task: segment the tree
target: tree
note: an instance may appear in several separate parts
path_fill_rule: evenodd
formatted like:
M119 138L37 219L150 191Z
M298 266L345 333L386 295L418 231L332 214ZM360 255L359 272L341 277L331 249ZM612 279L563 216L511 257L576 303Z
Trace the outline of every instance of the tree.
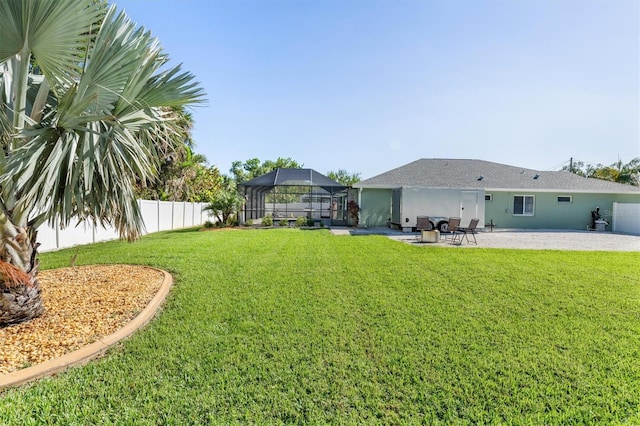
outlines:
M135 181L150 181L158 171L160 153L158 140L174 137L180 128L172 109L203 101L203 91L190 73L164 66L168 60L156 39L106 2L91 0L2 0L0 5L0 140L3 149L0 153L0 272L0 324L17 323L37 316L44 311L37 276L37 228L47 221L68 226L75 220L115 226L122 238L134 241L142 232L142 221L134 190ZM39 75L30 67L32 57L36 60Z
M193 179L189 184L189 189L190 195L186 201L195 202L209 202L214 199L218 192L224 189L224 184L226 177L221 174L219 169L215 166L208 167L200 166L195 169L195 175Z
M170 201L209 202L223 180L218 168L208 166L206 157L194 151L195 143L191 137L191 129L193 125L193 119L190 113L183 108L173 108L171 112L176 115L176 123L178 131L163 138L158 138L156 144L161 157L158 175L152 182L137 182L136 189L136 197L145 199Z
M640 156L629 161L631 162L624 164L621 159L609 166L604 166L600 164L590 172L590 177L626 184L635 185L640 185Z
M186 145L175 151L174 157L166 158L160 168L160 172L156 180L150 183L138 183L136 190L136 196L145 199L168 201L210 202L222 183L222 176L218 168L214 166L209 167L204 156L194 153L190 147Z
M640 185L640 157L636 157L626 164L619 160L608 167L601 164L595 166L579 162L574 163L570 166L564 166L562 169L585 177L594 178L638 186Z
M234 161L230 170L237 184L245 182L259 176L263 175L279 168L302 168L304 164L300 164L296 161L290 158L279 158L275 161L267 160L261 163L259 159L257 158L250 159L244 162L238 161Z
M336 170L338 171L331 171L327 172L327 177L333 180L346 186L351 186L356 183L360 181L361 179L360 173L356 173L350 174L347 170L341 169Z
M225 177L224 182L221 187L213 197L212 202L205 207L202 211L208 211L214 214L217 218L219 223L224 224L228 224L230 219L240 208L245 200L237 193L235 183L230 178Z
M566 165L561 168L562 171L568 171L572 173L576 174L580 176L586 177L587 173L587 170L585 165L584 162L580 161L575 162L571 161L570 165Z

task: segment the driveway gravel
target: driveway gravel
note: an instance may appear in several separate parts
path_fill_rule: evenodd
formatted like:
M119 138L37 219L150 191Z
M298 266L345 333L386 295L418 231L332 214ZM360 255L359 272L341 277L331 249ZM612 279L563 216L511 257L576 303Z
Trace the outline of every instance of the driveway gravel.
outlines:
M640 235L634 235L604 232L569 230L529 230L503 229L492 231L481 231L476 234L477 246L464 240L462 244L456 247L473 248L477 247L484 248L504 248L527 249L561 250L596 251L623 251L640 252ZM441 239L439 243L420 243L420 233L404 233L400 231L386 228L349 230L345 228L337 230L336 234L365 235L370 234L385 235L395 240L423 246L450 246L449 241Z

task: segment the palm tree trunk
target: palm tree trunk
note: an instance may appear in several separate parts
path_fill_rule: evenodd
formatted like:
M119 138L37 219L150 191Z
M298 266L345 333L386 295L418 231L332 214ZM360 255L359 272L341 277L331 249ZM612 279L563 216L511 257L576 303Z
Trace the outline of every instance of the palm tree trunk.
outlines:
M30 228L10 227L5 226L0 245L0 269L2 273L0 277L0 326L15 324L27 321L39 316L45 311L41 293L41 289L37 279L38 266L37 255L36 231Z

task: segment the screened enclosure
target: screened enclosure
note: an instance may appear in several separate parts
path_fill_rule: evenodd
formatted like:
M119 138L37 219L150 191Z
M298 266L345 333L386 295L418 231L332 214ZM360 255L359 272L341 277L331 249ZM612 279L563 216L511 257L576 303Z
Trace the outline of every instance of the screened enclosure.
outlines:
M312 169L287 169L281 168L238 185L238 190L245 199L241 221L254 220L269 216L273 217L274 221L283 220L294 220L301 216L316 222L322 222L327 225L347 225L347 215L348 187L340 183L334 181Z

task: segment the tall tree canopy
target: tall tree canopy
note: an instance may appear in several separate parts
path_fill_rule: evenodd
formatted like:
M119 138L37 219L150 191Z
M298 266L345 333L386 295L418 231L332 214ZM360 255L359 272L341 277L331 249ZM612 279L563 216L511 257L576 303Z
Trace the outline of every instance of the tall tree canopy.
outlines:
M581 161L573 162L569 165L563 167L562 169L586 177L594 178L638 186L640 186L640 157L636 157L627 163L623 163L621 159L609 166L605 166L601 164L594 166Z
M44 221L57 221L66 227L75 219L115 226L123 238L134 239L142 233L141 217L134 191L135 182L151 180L158 171L162 144L182 131L175 109L202 101L204 93L192 75L178 67L167 67L168 57L164 54L158 41L142 28L138 28L128 17L103 1L87 0L1 0L0 5L0 140L3 148L0 153L0 262L29 278L16 281L4 279L0 283L0 323L18 322L38 315L42 310L37 274L36 230ZM33 57L36 61L39 75L31 67ZM4 297L12 291L24 297Z
M329 178L346 186L351 186L361 180L361 176L360 173L350 173L344 169L339 169L336 171L330 171L325 175Z
M230 170L237 184L245 182L254 178L270 172L279 168L302 168L304 164L300 164L296 161L290 158L279 158L275 161L269 160L262 162L257 158L250 159L244 162L238 161L234 161Z

